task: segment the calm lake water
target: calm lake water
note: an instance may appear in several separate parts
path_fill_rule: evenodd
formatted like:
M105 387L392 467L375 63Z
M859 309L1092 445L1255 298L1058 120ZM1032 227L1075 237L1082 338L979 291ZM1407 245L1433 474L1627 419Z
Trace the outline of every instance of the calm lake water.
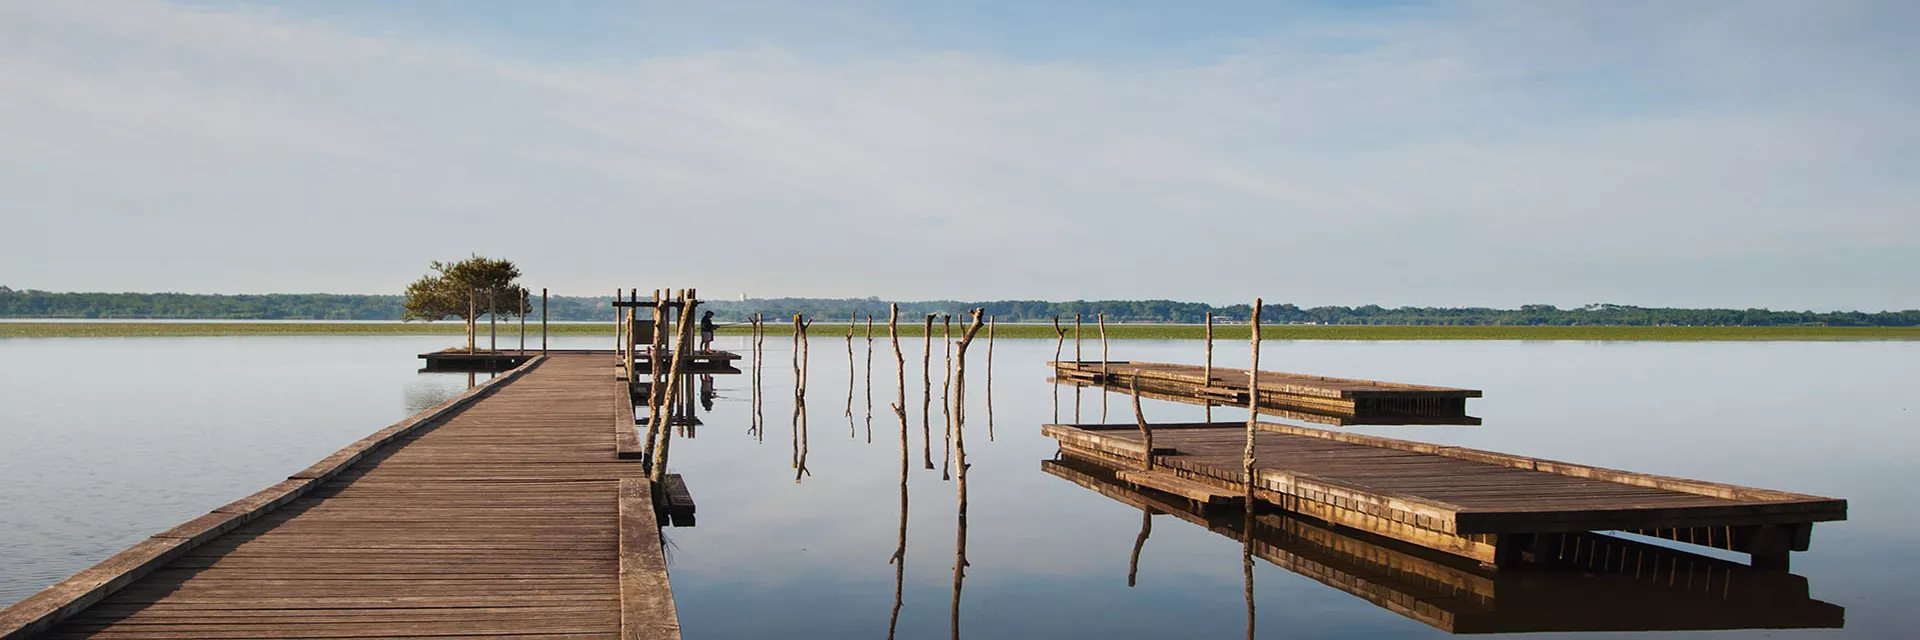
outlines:
M1913 390L1920 379L1920 343L1269 342L1262 368L1483 389L1468 407L1484 426L1346 428L1354 431L1849 499L1850 521L1815 526L1812 551L1794 555L1812 599L1844 607L1845 635L1901 637L1920 624L1920 589L1910 577L1917 560L1920 415ZM0 339L0 519L0 604L18 600L161 530L270 484L356 439L467 388L467 374L419 373L414 353L446 346L445 336ZM769 337L761 381L763 427L756 437L752 375L715 376L712 403L693 439L674 443L673 461L700 505L698 527L666 529L674 590L689 638L786 637L885 637L895 601L893 553L899 543L900 437L891 346L876 339L869 403L866 340L854 340L850 412L847 344L837 335L812 339L805 413L806 473L798 476L792 342ZM1141 527L1142 511L1042 471L1057 449L1038 427L1053 420L1055 389L1047 381L1053 341L998 341L989 383L984 339L967 358L968 567L960 602L960 633L970 637L1244 637L1247 621L1239 540L1166 515L1155 516L1130 588L1128 567ZM920 340L906 339L911 494L898 637L947 636L954 592L957 486L942 479L942 348L933 345L931 471L922 465ZM1444 632L1315 579L1256 559L1254 597L1259 637L1426 637ZM1199 362L1199 341L1113 342L1113 359ZM1087 390L1079 395L1083 420L1131 421L1126 399ZM1143 406L1150 421L1198 420L1202 408L1149 400ZM1245 344L1222 344L1218 365L1244 366ZM598 347L611 340L567 337L554 346ZM1073 416L1075 392L1059 389L1063 421ZM1779 630L1774 637L1832 634L1832 630ZM745 338L724 338L718 346L745 352ZM1215 419L1242 420L1244 413L1216 408ZM1622 612L1617 628L1634 629L1634 614ZM1661 601L1650 586L1636 602ZM1526 599L1502 598L1508 613Z

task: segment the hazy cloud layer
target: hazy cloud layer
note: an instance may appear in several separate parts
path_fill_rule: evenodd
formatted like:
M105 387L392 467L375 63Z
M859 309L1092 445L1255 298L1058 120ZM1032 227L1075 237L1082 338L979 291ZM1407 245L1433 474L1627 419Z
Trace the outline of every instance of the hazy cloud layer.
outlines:
M577 295L625 286L698 285L709 295L877 296L896 298L1124 297L1397 304L1620 303L1882 309L1920 305L1920 138L1915 5L1904 3L1470 3L1340 12L1305 6L1203 20L1089 21L1081 33L1069 16L944 16L832 6L807 14L739 3L691 16L678 9L597 9L516 31L516 16L469 17L439 30L429 18L296 7L0 0L0 284L66 290L395 292L433 260L479 252L520 260L534 284ZM1060 47L1038 46L1039 25L1061 27Z

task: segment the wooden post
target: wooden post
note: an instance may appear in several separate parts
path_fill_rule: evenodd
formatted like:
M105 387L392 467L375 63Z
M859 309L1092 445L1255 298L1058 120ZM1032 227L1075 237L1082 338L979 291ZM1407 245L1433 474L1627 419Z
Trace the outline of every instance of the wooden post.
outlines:
M1249 512L1254 508L1254 489L1258 479L1254 476L1256 459L1255 440L1258 418L1260 350L1260 319L1263 301L1257 297L1252 308L1250 321L1251 337L1251 363L1249 369L1249 393L1248 408L1249 412L1246 425L1243 461L1243 468L1245 483L1245 499Z
M986 378L986 401L990 442L994 442L993 379L993 364L995 317L989 314L987 333L988 344Z
M697 305L697 293L693 288L681 291L681 310L678 331L678 343L673 350L672 363L666 384L667 396L662 403L663 410L670 414L675 406L675 391L683 371L683 364L687 359L687 352L693 341L692 313ZM656 485L663 480L668 463L672 432L671 423L672 419L670 415L666 418L668 423L659 429L659 443L657 447L657 459L653 461L650 477ZM656 355L651 368L659 369Z
M1074 333L1076 349L1075 352L1075 362L1077 363L1083 360L1082 351L1082 315L1076 312L1074 324Z
M620 289L616 288L616 292L613 298L615 315L614 321L616 330L616 337L615 347L616 357L620 356L620 350L625 341L623 333L625 329L626 319L625 310L616 304L621 300L622 294Z
M670 291L655 288L653 295L651 314L654 327L649 336L649 378L648 385L649 419L648 436L645 446L645 458L649 461L653 459L659 429L663 428L672 419L665 415L666 410L661 404L665 394L662 386L667 377L661 366L661 357L665 350L665 302L669 299Z
M624 316L624 338L622 342L622 347L624 351L624 365L630 387L638 384L636 357L638 307L627 307L627 312ZM637 304L637 288L632 288L628 295L628 303ZM658 363L650 359L650 370L659 369Z
M548 354L548 344L549 296L547 288L542 288L542 311L541 334L541 346L543 355Z
M888 325L890 338L896 358L897 400L892 406L899 422L900 448L900 473L899 490L900 512L897 547L889 562L895 565L895 587L894 602L889 623L889 638L893 638L903 601L903 594L909 501L908 478L910 459L908 438L909 428L907 415L904 408L905 398L904 356L898 338L898 304L890 304Z
M1153 449L1153 437L1151 429L1145 419L1141 408L1138 384L1139 376L1137 372L1130 378L1130 387L1133 410L1137 426L1142 435L1144 444L1143 465L1143 470L1150 472L1154 470Z
M924 468L930 470L934 468L930 454L930 354L933 320L937 314L926 314L924 323L923 332L925 338L923 348L923 452Z
M466 325L467 351L470 356L476 352L477 292L477 288L469 287L469 312Z
M850 312L849 321L845 340L848 368L848 377L847 394L844 413L849 420L850 438L857 437L852 411L854 397L855 377L856 373L854 363L853 340L857 324L857 312Z
M958 638L960 602L966 567L970 564L967 559L968 497L967 478L969 465L966 460L964 438L964 370L966 349L982 326L981 317L984 309L977 308L970 311L971 322L963 331L963 335L958 345L959 365L954 369L955 385L953 436L954 441L957 495L957 523L953 594L950 613L950 627L953 638Z
M1209 310L1205 315L1205 354L1204 377L1206 381L1205 385L1210 387L1212 382L1211 373L1213 361L1213 313ZM1205 404L1205 421L1211 423L1211 411L1213 404L1209 399Z
M489 305L488 309L490 330L490 341L489 350L490 354L497 353L497 308L495 296L496 288L490 287L488 297Z
M1059 415L1059 380L1060 362L1066 331L1061 327L1058 314L1052 317L1052 323L1057 335L1055 352L1053 359L1056 375L1053 387L1052 404L1053 414L1052 421L1057 424L1060 420Z
M1104 320L1104 312L1100 312L1097 317L1101 342L1101 372L1103 383L1105 383L1109 374L1108 366L1109 360L1108 338Z
M873 335L872 331L873 319L871 314L867 314L866 321L865 335L867 344L866 353L865 389L866 411L865 418L868 444L872 442L872 416L873 412L872 385Z
M942 480L951 480L950 467L952 459L952 440L954 427L951 400L953 365L951 331L951 316L943 313L943 351L944 365L942 394L944 431L943 440L944 444L942 468Z

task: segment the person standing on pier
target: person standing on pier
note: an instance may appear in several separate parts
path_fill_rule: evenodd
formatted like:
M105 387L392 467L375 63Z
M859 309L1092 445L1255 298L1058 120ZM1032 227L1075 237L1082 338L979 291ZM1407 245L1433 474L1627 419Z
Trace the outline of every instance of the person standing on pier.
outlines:
M712 342L714 341L716 326L713 320L714 313L709 310L703 314L700 321L701 341L700 351L710 351Z

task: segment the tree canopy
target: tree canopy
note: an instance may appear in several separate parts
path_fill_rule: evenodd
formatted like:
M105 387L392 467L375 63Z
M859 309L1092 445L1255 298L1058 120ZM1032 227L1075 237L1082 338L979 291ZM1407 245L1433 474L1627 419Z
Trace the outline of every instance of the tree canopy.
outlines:
M505 259L492 259L475 255L465 260L449 263L434 261L430 266L433 272L407 286L401 319L405 321L418 320L430 321L453 318L471 321L475 315L518 316L528 293L516 282L521 273L517 266ZM489 309L489 290L492 294L493 309Z

